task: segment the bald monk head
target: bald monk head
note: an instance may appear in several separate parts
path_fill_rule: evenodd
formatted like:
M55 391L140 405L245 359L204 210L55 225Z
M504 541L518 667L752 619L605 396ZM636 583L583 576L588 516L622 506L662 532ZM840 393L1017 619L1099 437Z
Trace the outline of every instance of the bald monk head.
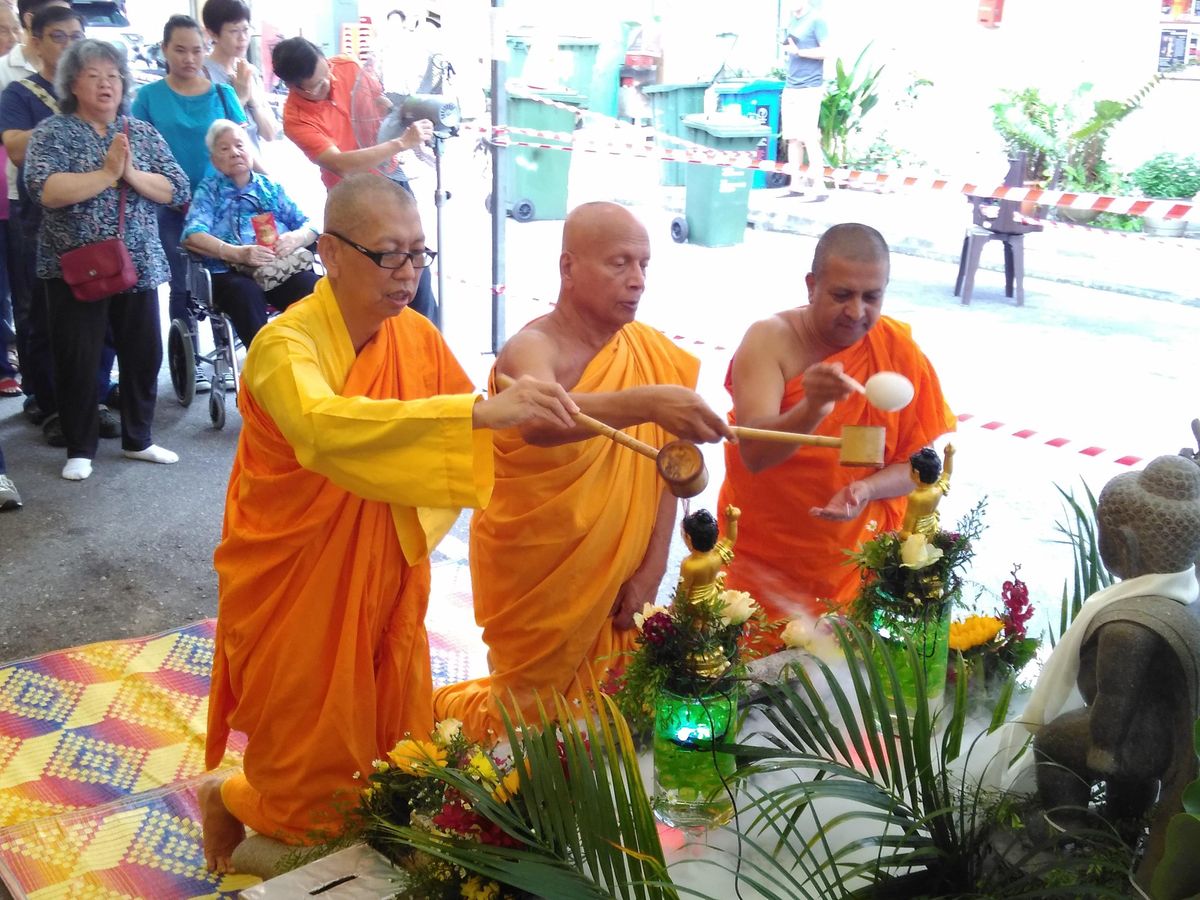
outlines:
M410 194L393 181L371 172L347 176L329 191L325 209L325 231L319 239L319 250L356 351L360 349L386 320L403 312L412 300L417 288L421 268L427 264L425 238L415 201Z
M816 338L834 351L849 347L865 336L878 320L890 271L889 248L881 234L871 227L856 223L834 225L818 240L811 272L805 277L809 298L808 322Z
M610 202L593 202L581 205L570 213L564 225L560 266L559 306L584 320L588 327L611 334L634 320L645 285L645 274L650 258L650 245L646 230L626 208Z

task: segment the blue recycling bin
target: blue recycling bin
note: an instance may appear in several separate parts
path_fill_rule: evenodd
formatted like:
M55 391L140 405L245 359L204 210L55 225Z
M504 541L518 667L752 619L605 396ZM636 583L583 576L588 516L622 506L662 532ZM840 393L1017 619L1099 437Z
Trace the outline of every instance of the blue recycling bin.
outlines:
M734 80L718 83L714 87L718 100L718 112L737 113L753 119L768 127L770 134L761 141L757 149L759 160L778 160L778 136L780 132L781 95L785 84L782 80L764 79L750 80ZM780 187L786 183L787 176L782 173L759 171L754 172L751 188Z

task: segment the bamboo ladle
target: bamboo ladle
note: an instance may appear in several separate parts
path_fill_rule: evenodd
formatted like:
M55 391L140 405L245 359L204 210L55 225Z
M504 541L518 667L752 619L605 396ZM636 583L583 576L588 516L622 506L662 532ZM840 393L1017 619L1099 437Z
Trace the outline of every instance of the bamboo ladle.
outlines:
M655 461L658 473L674 496L684 499L696 496L707 487L709 478L701 450L692 442L674 439L658 449L580 411L574 417L576 424ZM732 426L732 430L740 439L763 440L802 445L840 448L840 465L853 466L883 467L884 459L885 428L879 426L844 426L841 438ZM502 391L516 383L512 378L501 373L495 373L496 384Z

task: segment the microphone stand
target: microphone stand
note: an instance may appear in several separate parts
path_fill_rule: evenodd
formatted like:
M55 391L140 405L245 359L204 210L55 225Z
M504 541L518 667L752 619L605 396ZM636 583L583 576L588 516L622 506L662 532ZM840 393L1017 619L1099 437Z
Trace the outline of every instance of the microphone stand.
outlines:
M435 178L436 240L438 252L437 265L437 291L431 321L441 332L443 324L442 312L444 297L443 208L444 204L451 196L450 192L443 189L442 174L442 163L443 143L445 139L457 135L458 128L434 130L433 137L433 145L435 169Z

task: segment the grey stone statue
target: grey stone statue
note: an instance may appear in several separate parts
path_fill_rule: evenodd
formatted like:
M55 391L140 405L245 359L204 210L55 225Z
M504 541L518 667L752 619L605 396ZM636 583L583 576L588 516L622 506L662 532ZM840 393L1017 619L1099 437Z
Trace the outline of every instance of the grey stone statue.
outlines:
M1137 872L1137 881L1146 886L1162 854L1167 820L1181 808L1182 789L1197 776L1197 760L1193 747L1193 726L1200 714L1200 609L1193 576L1189 586L1139 595L1122 596L1099 608L1084 625L1076 685L1087 706L1063 713L1041 727L1034 740L1038 792L1050 823L1067 830L1087 826L1092 785L1105 782L1106 819L1135 824L1150 815L1150 834L1145 857ZM1097 516L1101 557L1110 571L1123 580L1176 573L1172 584L1185 585L1200 555L1200 465L1181 456L1163 456L1152 461L1142 472L1123 473L1110 481L1099 496ZM1167 577L1148 583L1167 585Z

